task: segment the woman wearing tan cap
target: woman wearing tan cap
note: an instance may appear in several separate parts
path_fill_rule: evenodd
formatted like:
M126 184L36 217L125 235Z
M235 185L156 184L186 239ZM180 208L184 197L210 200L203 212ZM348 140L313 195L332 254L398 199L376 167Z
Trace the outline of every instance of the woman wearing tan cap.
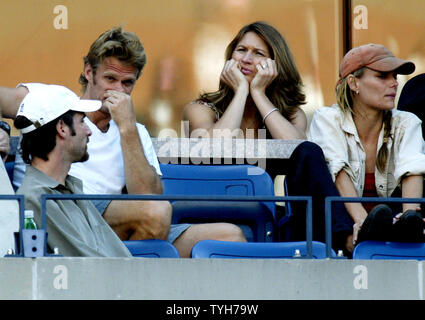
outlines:
M344 57L341 64L336 90L337 104L330 107L319 108L313 116L308 138L322 147L331 174L342 197L390 197L423 198L423 176L425 172L425 164L424 143L422 137L420 120L413 114L394 109L398 83L396 74L411 74L415 69L415 65L411 62L397 58L384 46L377 44L369 44L351 49ZM346 207L353 221L353 243L368 240L419 242L425 241L423 233L424 225L419 204L405 203L396 210L385 204L363 203L345 203Z

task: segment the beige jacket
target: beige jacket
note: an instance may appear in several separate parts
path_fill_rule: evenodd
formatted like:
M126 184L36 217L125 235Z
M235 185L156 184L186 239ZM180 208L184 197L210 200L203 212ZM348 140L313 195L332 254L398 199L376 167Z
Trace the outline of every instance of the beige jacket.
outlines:
M366 154L359 137L351 113L343 113L337 104L330 107L321 107L314 114L310 126L308 139L318 144L323 150L329 169L334 181L338 173L343 170L348 174L356 189L359 196L363 195L365 172ZM392 110L392 115L391 137L388 143L389 155L383 174L375 169L375 180L378 197L389 197L405 175L425 175L425 144L422 136L421 121L416 115L405 111ZM377 151L381 147L383 139L383 128L379 137Z

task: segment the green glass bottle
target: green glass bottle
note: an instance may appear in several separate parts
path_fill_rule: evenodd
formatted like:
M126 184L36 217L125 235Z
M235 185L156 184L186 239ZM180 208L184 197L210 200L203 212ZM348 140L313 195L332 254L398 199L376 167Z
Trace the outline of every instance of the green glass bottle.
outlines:
M34 219L34 215L32 210L25 210L24 228L27 229L37 229L36 223L35 223Z

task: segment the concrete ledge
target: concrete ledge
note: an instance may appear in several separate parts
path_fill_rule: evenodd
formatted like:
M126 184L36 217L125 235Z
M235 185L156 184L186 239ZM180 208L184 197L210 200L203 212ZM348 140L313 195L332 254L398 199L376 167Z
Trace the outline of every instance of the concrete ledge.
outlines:
M245 163L252 164L256 164L260 161L279 159L288 159L294 150L303 140L252 139L212 139L190 138L152 138L152 142L161 163L204 164L221 164L234 163L240 164Z
M374 300L422 300L424 288L422 262L401 260L284 260L185 259L99 258L0 258L0 299L79 299L178 300Z

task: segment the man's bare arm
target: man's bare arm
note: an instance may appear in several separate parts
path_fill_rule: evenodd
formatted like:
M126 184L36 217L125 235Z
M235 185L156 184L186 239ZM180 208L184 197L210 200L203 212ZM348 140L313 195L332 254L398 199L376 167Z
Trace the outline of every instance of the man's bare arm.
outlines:
M136 125L136 120L132 103L130 96L124 93L110 90L106 95L107 97L105 104L109 109L112 117L119 128L121 137L121 145L124 163L127 191L131 194L162 194L162 186L160 178L153 167L149 163L145 156L143 146L140 140L139 134Z
M0 110L3 117L11 119L14 119L18 110L20 104L28 92L28 90L26 87L10 88L4 87L0 87Z

